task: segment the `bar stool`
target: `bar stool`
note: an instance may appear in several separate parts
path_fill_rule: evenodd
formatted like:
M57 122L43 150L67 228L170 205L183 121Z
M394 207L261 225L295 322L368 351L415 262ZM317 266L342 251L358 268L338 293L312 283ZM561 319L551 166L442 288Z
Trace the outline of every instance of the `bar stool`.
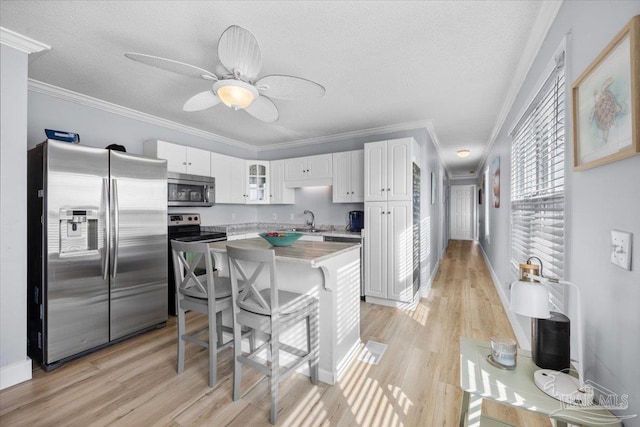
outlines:
M312 296L278 289L276 274L275 254L273 250L253 250L227 246L232 295L232 308L234 324L234 339L240 340L240 328L244 326L268 334L268 340L245 356L242 352L240 346L234 346L233 398L234 402L241 397L241 386L242 364L246 364L266 376L270 376L270 389L271 399L270 420L271 424L276 424L278 413L278 394L279 380L283 379L304 363L309 363L311 382L317 385L318 375L319 346L318 327L318 299ZM280 334L301 321L306 321L307 350L303 350L280 342ZM279 353L280 349L298 357L289 367L280 372ZM257 361L255 355L266 348L272 357L270 366ZM258 289L256 282L264 271L268 276L268 288Z
M191 342L209 349L209 386L214 387L217 381L217 353L233 344L233 338L223 344L223 332L233 333L233 329L222 325L222 312L231 308L231 286L229 277L214 277L213 263L210 254L208 244L201 242L183 242L172 240L172 251L175 275L178 325L177 332L178 341L177 356L177 369L178 375L184 371L186 342ZM190 335L186 333L185 314L186 310L191 310L208 315L208 326L201 329ZM196 272L203 260L206 268L206 274L197 275ZM197 338L208 331L208 341ZM255 347L252 340L251 348Z

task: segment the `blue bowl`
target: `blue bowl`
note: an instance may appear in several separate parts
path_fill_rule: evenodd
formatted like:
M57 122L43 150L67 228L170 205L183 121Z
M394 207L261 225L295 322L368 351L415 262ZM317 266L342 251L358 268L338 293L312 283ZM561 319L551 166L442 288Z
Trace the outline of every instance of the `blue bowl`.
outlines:
M290 246L294 242L299 239L302 235L301 233L291 232L286 232L284 236L267 236L267 233L260 233L259 236L268 241L272 246L283 247Z

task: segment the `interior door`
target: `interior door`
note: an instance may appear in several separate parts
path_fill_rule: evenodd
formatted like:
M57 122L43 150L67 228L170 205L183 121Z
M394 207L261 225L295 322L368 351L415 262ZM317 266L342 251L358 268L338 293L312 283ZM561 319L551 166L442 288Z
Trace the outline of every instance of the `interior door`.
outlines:
M112 151L110 157L111 189L111 251L110 338L113 340L165 321L168 316L167 247L167 176L166 163L162 160L154 159Z
M474 229L473 225L474 219L474 190L475 186L471 185L451 185L450 201L451 205L450 213L451 217L451 239L458 240L474 240Z

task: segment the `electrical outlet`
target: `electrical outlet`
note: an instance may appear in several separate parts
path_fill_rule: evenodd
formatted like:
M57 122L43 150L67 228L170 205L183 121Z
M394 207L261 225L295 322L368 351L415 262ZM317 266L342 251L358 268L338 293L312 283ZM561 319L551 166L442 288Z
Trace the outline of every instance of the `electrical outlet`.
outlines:
M277 220L277 214L275 213L272 214L272 219L275 220Z
M290 215L290 220L294 220L294 215L292 212Z
M632 246L631 242L632 234L630 233L617 230L611 230L611 262L627 270L631 270L631 254Z
M237 214L233 213L231 215L231 220L234 221L236 220L236 215Z

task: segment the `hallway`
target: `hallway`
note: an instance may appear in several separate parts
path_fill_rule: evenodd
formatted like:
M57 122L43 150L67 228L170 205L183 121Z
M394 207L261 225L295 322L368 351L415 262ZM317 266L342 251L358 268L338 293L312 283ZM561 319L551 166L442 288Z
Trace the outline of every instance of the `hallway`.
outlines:
M462 393L459 387L459 336L488 340L493 334L514 337L477 243L472 241L451 241L432 288L413 312L365 303L361 304L361 332L363 344L370 339L389 345L378 366L355 360L337 385L330 387L322 383L313 387L306 377L295 374L283 381L280 393L282 397L278 426L457 426ZM0 424L15 426L99 425L144 426L158 425L169 426L267 426L269 410L268 382L249 369L244 370L242 400L231 402L231 348L220 354L218 361L218 386L212 389L207 386L208 370L206 349L188 345L185 372L179 376L175 374L175 318L171 318L167 327L102 350L47 374L36 368L33 380L0 392ZM485 403L483 413L518 426L550 426L549 420L524 412ZM202 316L192 314L191 328L196 329L207 322Z

